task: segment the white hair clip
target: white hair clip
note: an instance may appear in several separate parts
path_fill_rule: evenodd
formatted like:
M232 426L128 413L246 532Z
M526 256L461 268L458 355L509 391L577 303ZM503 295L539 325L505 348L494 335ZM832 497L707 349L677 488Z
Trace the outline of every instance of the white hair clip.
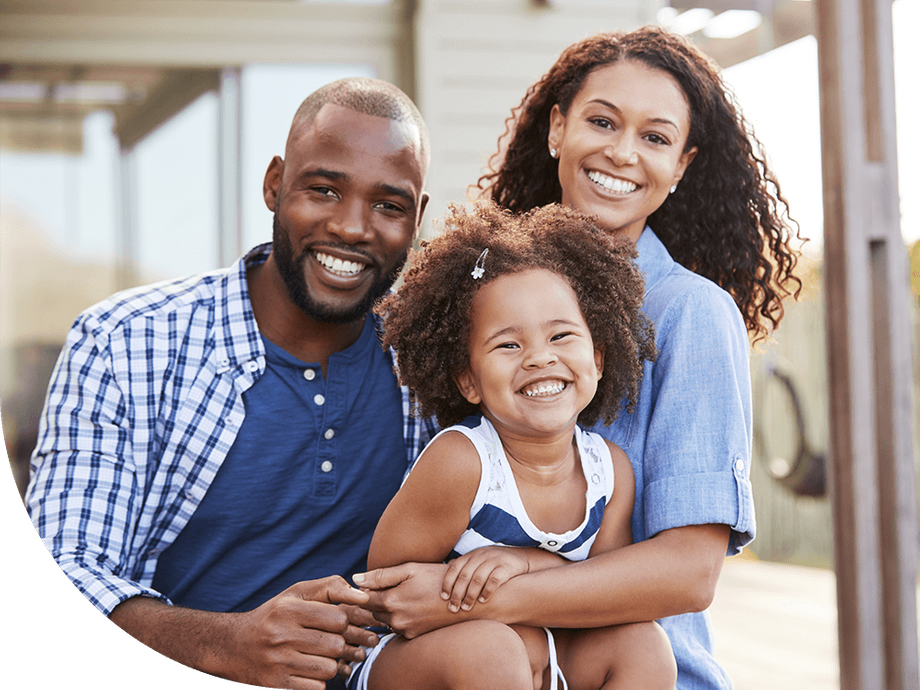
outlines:
M474 280L479 279L483 276L484 272L484 262L485 258L489 251L489 249L485 248L477 260L476 264L471 274Z

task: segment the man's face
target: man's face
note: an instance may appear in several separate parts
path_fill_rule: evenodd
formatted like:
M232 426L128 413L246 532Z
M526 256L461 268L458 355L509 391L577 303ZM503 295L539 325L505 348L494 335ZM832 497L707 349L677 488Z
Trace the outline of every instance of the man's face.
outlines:
M293 132L288 142L285 161L275 157L266 174L264 190L267 206L274 212L273 255L291 301L311 318L328 322L351 322L365 315L396 279L418 230L427 200L423 190L425 168L421 153L419 132L414 125L363 114L347 108L328 104L321 109L313 123Z

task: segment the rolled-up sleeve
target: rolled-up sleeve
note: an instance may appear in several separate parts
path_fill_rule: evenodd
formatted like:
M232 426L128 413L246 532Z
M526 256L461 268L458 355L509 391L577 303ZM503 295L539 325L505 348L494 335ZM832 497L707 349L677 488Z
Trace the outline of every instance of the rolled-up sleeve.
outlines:
M645 529L647 536L676 527L712 523L729 525L732 529L728 553L735 554L755 537L755 520L752 490L749 477L751 454L751 393L749 363L749 343L741 315L728 294L709 284L700 285L672 302L657 321L660 355L652 370L652 398L655 402L650 416L643 461L644 483Z
M105 339L94 326L92 317L84 315L76 323L69 334L52 376L40 424L38 443L32 457L32 478L26 499L29 514L46 547L69 578L94 605L107 615L122 601L140 595L164 598L159 593L132 580L128 571L129 551L140 502L137 472L132 458L131 411L116 379L112 354Z

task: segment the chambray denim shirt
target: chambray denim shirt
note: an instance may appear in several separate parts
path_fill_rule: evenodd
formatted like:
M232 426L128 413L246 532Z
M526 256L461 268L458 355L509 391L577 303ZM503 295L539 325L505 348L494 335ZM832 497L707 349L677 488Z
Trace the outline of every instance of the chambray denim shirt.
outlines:
M171 544L199 505L237 436L245 415L242 395L266 370L265 350L250 303L246 278L246 267L266 261L271 245L257 246L231 268L122 292L80 314L70 332L52 376L40 424L38 444L32 458L32 476L26 504L39 534L61 568L86 597L106 615L125 599L140 595L165 599L151 587L159 555ZM412 417L407 388L402 389L407 468L434 433L432 423Z
M656 363L646 363L637 406L632 414L623 412L609 428L600 423L592 429L622 447L632 461L636 482L636 495L632 523L634 541L643 541L666 529L699 524L727 524L732 528L728 555L736 554L755 537L755 521L752 491L749 479L752 438L751 391L749 365L749 342L742 316L730 295L713 283L676 263L651 228L646 227L637 244L639 269L645 274L646 288L643 310L655 325L659 353ZM713 690L733 687L730 680L712 656L711 628L707 612L670 617L659 621L669 635L678 665L678 690Z

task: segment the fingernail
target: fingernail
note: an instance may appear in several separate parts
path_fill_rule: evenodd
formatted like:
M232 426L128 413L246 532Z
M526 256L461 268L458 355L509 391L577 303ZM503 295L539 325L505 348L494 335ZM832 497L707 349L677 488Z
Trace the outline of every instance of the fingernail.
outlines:
M441 592L441 594L440 595L443 600L448 600L449 598L449 593L445 592Z
M468 611L472 608L470 604L464 603L461 607L464 611Z
M450 604L448 607L449 611L453 612L457 612L460 608L455 604Z
M486 601L485 597L481 596L482 597L479 597L478 601L482 603L485 603Z
M362 573L357 573L353 575L353 581L360 584L364 582L365 580L365 575Z

